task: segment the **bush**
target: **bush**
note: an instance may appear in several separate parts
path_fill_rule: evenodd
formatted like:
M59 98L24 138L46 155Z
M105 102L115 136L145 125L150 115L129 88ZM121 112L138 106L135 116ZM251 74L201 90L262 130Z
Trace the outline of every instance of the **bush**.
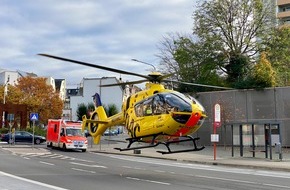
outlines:
M39 127L35 127L34 132L35 135L43 136L46 137L46 130ZM32 135L33 133L33 128L27 128L26 131L31 133Z
M0 134L5 134L9 132L9 129L7 128L1 128L0 130Z

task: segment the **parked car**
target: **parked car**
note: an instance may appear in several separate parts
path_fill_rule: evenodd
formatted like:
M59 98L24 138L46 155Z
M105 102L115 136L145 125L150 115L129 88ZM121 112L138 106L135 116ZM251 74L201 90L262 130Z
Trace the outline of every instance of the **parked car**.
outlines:
M11 144L15 142L21 142L28 143L32 143L33 135L33 134L30 133L25 131L15 131L15 133L11 135L10 133L5 134L1 136L1 141L3 141ZM46 138L42 136L34 135L34 142L36 144L40 144L46 141Z
M116 130L113 130L107 129L104 133L103 135L106 136L114 136L118 134Z
M84 130L84 133L85 137L91 136L91 135L88 130Z

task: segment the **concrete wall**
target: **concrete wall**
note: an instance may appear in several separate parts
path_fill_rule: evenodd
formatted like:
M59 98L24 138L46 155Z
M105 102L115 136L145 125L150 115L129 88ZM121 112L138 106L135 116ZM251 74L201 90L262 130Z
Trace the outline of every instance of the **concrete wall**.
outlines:
M255 128L257 131L255 135L260 135L259 138L262 138L264 134L263 124L272 123L280 123L282 142L282 146L290 146L290 137L288 137L290 133L290 87L283 87L279 88L272 88L261 90L236 90L212 92L200 93L197 94L197 98L205 108L208 116L202 128L198 131L197 135L201 138L201 144L210 145L210 136L213 132L213 109L215 104L218 103L221 105L221 117L223 126L218 129L218 133L220 134L220 144L229 144L231 141L231 132L230 127L225 127L226 124L232 123L236 123L234 131L234 135L238 135L238 130L236 129L240 123L256 123ZM247 135L250 127L244 124L243 133Z

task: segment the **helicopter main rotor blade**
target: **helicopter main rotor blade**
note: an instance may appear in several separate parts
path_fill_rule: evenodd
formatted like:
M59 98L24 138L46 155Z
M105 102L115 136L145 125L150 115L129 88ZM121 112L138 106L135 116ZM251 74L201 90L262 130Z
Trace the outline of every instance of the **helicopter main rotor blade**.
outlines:
M138 84L142 83L145 82L149 81L147 80L140 80L138 81L125 82L110 84L100 85L98 86L103 87L118 86L123 85Z
M148 80L152 79L151 78L151 77L144 75L143 75L136 73L129 72L117 69L112 68L99 65L97 65L80 61L69 59L52 55L46 54L40 53L42 54L38 54L38 55L47 57L64 61L69 62L75 63L77 64L86 66L96 68L105 70L122 74L126 74L140 77L144 78Z
M224 89L229 90L234 88L232 88L219 86L209 85L195 83L191 83L179 81L164 80L162 81L164 82L168 82L179 83L189 85L196 86L207 87L211 88Z

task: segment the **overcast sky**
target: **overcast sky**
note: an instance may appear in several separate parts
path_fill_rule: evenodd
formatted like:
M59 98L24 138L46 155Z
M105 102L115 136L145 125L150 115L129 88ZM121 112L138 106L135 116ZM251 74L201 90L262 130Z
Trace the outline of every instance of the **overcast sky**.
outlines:
M39 76L51 76L57 79L66 79L69 86L80 83L83 77L99 77L114 76L120 78L119 74L104 71L38 56L35 54L42 53L46 53L115 68L142 74L147 74L151 67L131 60L136 59L153 64L157 66L159 61L155 55L159 53L157 46L167 33L173 33L177 32L186 34L190 33L193 26L193 21L192 16L194 4L194 0L0 0L0 68L13 71L18 70L35 73ZM141 79L122 75L121 76L123 80Z

